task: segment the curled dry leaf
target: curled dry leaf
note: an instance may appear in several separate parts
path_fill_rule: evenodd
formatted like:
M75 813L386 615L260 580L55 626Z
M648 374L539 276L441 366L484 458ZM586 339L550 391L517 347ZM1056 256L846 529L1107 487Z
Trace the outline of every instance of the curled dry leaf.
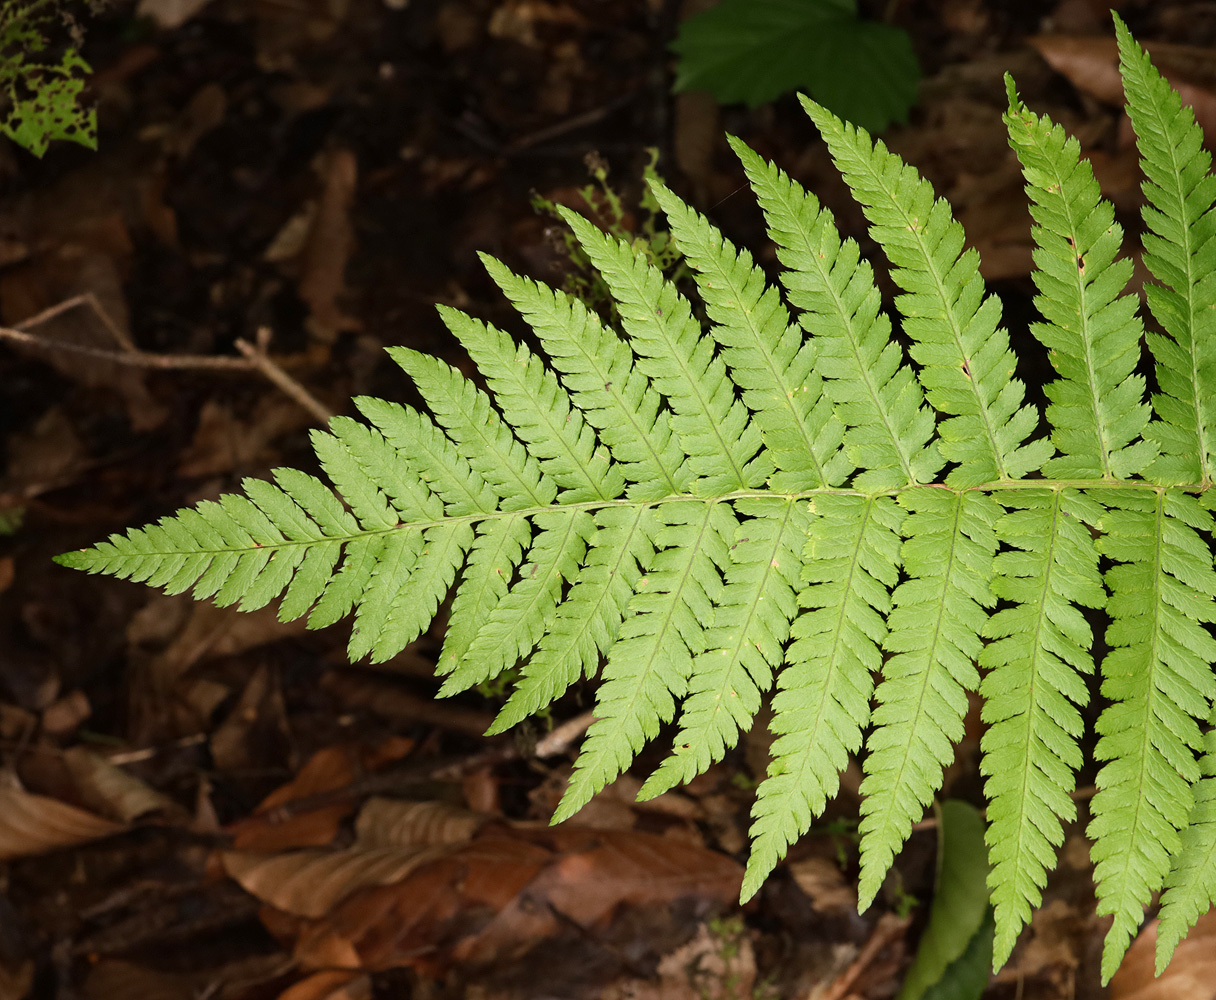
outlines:
M64 752L64 760L85 803L103 813L126 823L150 814L157 813L173 816L182 816L183 812L180 806L167 796L155 790L139 779L95 753L82 747L71 747Z
M0 773L0 862L87 843L126 830L125 826L54 799L25 791L12 773Z
M93 967L84 984L84 992L88 1000L192 1000L195 994L186 978L130 962L117 960L103 960Z
M444 802L434 801L410 801L382 798L372 798L363 807L356 822L357 843L362 847L393 847L406 848L467 843L491 818Z

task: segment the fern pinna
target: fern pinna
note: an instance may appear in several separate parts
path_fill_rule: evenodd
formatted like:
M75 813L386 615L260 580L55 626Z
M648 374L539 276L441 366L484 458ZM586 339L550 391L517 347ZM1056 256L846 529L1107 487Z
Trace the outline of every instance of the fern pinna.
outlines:
M813 195L732 138L777 247L783 292L708 222L660 184L654 191L701 292L706 326L677 288L633 249L570 212L565 217L614 296L622 330L609 329L584 304L484 259L491 275L535 332L544 356L452 308L441 314L483 373L488 393L439 360L407 349L391 351L424 396L430 416L374 398L356 400L366 422L340 417L313 442L331 484L290 470L60 560L249 610L281 596L281 615L321 627L354 613L350 657L390 658L421 633L456 582L439 669L448 695L521 665L495 733L543 709L581 678L600 677L594 718L555 820L569 817L628 766L664 724L678 720L672 751L641 789L652 797L720 761L771 695L774 758L757 795L744 896L750 896L838 790L838 772L864 747L860 904L864 909L936 790L962 732L969 690L982 694L996 966L1003 964L1037 904L1073 805L1096 625L1105 629L1091 834L1100 912L1114 916L1102 964L1110 978L1155 891L1162 895L1158 964L1216 896L1216 746L1210 731L1215 662L1211 490L1216 462L1216 187L1194 118L1119 22L1123 77L1147 177L1144 251L1153 331L1144 332L1118 225L1074 139L1021 105L1010 83L1007 127L1026 179L1034 227L1039 338L1055 369L1045 415L1026 400L999 313L947 204L884 145L804 101L890 263L909 356L894 339L870 268ZM1137 371L1145 338L1155 366L1155 395Z

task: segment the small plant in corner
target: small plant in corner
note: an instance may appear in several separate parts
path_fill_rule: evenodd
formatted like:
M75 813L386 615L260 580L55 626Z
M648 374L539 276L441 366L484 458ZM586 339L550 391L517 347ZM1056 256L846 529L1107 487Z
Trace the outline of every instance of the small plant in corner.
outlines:
M279 597L279 615L323 628L353 614L350 658L388 659L416 637L455 587L439 669L447 696L520 664L519 678L492 731L500 732L541 711L580 678L599 678L595 715L555 821L570 817L678 716L672 751L641 788L649 797L690 779L723 757L771 694L772 764L757 792L743 897L750 897L834 795L850 754L863 755L859 905L869 906L902 845L941 785L973 689L982 695L994 966L1003 966L1036 906L1075 807L1089 673L1102 676L1090 826L1099 913L1112 915L1101 972L1109 980L1156 891L1162 890L1158 967L1216 895L1216 744L1211 732L1216 660L1212 509L1216 502L1216 184L1198 125L1123 26L1116 21L1128 105L1145 171L1147 303L1161 330L1145 332L1119 227L1074 139L1021 103L1010 80L1007 128L1031 199L1040 321L1031 326L1055 369L1044 412L1026 400L1000 314L947 203L882 144L808 99L804 102L892 266L906 355L881 304L871 268L813 195L733 138L782 262L780 289L708 222L657 182L652 188L700 291L707 322L644 255L567 210L562 213L613 295L622 329L609 328L579 300L519 276L487 256L488 271L533 328L543 355L449 307L441 315L485 375L488 393L436 358L398 347L390 353L415 381L430 414L371 397L355 400L366 421L338 417L312 440L330 484L293 469L60 559L63 563L253 610ZM1137 372L1145 343L1155 367L1155 394ZM1108 652L1095 664L1093 623L1101 622Z

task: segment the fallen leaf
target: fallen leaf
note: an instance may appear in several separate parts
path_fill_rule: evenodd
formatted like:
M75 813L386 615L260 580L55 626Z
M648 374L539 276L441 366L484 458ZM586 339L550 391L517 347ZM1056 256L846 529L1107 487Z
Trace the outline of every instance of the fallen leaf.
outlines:
M124 831L125 826L55 799L26 792L11 772L0 772L0 861L35 855L82 844Z
M90 750L77 746L64 751L63 758L74 780L82 801L91 807L124 823L129 823L138 818L154 813L185 818L183 810L174 800L150 787L144 782Z
M1153 920L1141 932L1128 950L1118 970L1109 984L1109 1000L1216 1000L1216 909L1200 917L1192 929L1176 948L1172 960L1160 977L1155 977L1155 955L1157 942L1158 920Z

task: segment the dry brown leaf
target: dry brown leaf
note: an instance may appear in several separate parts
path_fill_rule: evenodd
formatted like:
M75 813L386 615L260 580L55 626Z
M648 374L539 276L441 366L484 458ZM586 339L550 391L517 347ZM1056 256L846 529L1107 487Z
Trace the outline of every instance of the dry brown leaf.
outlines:
M139 0L137 11L138 15L152 19L161 29L170 30L177 28L199 13L209 4L212 0Z
M0 961L0 1000L22 1000L29 995L33 985L35 969L35 964L32 959L24 959L10 964Z
M371 995L371 980L369 976L345 971L330 970L316 973L290 987L278 996L278 1000L368 1000Z
M193 1000L194 992L188 980L183 977L149 968L131 962L107 959L95 964L84 983L84 993L88 1000Z
M293 915L315 918L322 918L341 900L360 889L397 883L421 865L443 856L444 848L405 849L393 848L333 850L308 849L279 854L231 851L224 852L222 858L225 869L245 890L264 902Z
M63 758L74 780L82 801L90 807L124 823L129 823L138 818L153 813L182 816L183 812L180 806L169 797L155 790L139 779L95 753L82 747L71 747L64 752Z
M1155 954L1157 942L1158 921L1154 920L1144 928L1128 950L1109 986L1109 1000L1216 1000L1216 909L1200 917L1190 932L1178 945L1169 965L1159 978L1155 976Z
M26 792L11 772L0 772L0 861L35 855L82 844L123 831L125 826L55 799Z
M306 965L348 963L374 971L410 965L432 974L445 967L446 962L470 957L460 948L436 952L441 944L478 939L489 915L498 914L489 926L503 925L502 915L554 855L548 847L505 835L490 835L460 847L430 849L431 858L398 883L356 893L339 904L330 915L301 936L294 954ZM555 930L558 922L553 911L543 906L527 908L514 907L516 919L474 957L481 961L488 947L492 958L530 944Z
M346 290L345 273L348 260L354 248L354 230L350 218L357 182L357 162L351 150L334 149L323 160L324 187L300 259L299 296L309 307L311 332L319 341L331 343L339 333L358 330L362 325L342 310L338 302Z
M1027 40L1055 70L1065 76L1079 89L1108 104L1122 105L1124 100L1117 45L1113 37L1034 36ZM1216 135L1216 51L1192 46L1149 41L1145 46L1158 69L1179 93L1183 103L1194 108L1196 120L1208 136Z
M409 848L466 843L493 818L439 801L410 801L377 797L369 800L362 808L356 821L356 844L367 848L388 847Z

